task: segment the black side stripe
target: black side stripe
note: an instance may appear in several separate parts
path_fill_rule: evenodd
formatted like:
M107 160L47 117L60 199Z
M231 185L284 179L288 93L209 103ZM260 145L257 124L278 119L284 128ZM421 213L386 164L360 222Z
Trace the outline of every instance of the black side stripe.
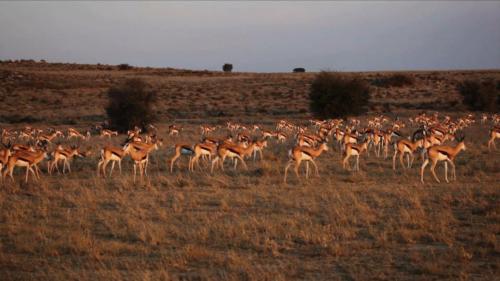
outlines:
M24 161L30 163L32 162L28 159L23 157L17 157L19 161L20 160Z
M112 151L111 153L116 156L120 158L123 157L121 155Z
M240 153L240 152L236 150L231 147L229 147L226 149L234 153L239 155Z
M446 156L450 157L450 154L447 152L443 150L439 150L439 148L437 151L442 154L446 155Z
M303 153L311 157L313 156L308 152L304 150L302 150L302 154Z

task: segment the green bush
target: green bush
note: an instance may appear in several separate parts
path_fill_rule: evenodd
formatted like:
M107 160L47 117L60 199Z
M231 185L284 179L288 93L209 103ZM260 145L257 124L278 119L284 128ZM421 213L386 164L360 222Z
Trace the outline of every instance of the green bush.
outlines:
M320 72L314 79L311 85L309 94L310 100L310 108L313 114L320 118L342 117L364 113L369 103L370 93L369 95L370 87L361 79L356 76L333 72Z
M110 127L121 132L124 132L136 126L144 128L149 124L153 122L157 119L156 112L153 107L156 96L156 93L152 91L148 84L142 80L137 78L133 78L125 81L123 84L112 87L108 90L108 96L109 102L106 111L109 119Z
M471 110L480 111L497 112L500 107L500 90L498 86L493 81L489 80L481 82L474 80L468 80L459 84L458 89L463 98L463 104Z

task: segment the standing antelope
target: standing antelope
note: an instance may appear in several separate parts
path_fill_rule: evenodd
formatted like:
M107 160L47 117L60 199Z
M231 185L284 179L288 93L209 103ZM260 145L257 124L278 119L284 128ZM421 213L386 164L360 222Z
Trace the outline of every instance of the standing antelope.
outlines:
M209 160L211 160L212 155L216 154L217 148L216 144L210 143L200 143L195 145L193 150L194 154L194 155L190 160L189 165L189 169L190 171L194 171L194 166L199 163L198 162L200 157L205 156L203 157L208 157Z
M290 159L285 169L284 182L286 183L288 169L289 169L291 165L295 165L294 170L298 179L299 177L299 168L302 162L302 161L306 161L306 180L309 175L309 167L308 163L311 162L315 168L316 173L319 177L319 171L314 159L320 156L323 151L328 151L328 147L326 143L321 143L318 148L305 147L297 146L289 151L289 157Z
M238 158L242 163L245 169L248 169L243 157L251 155L254 149L255 143L252 143L245 147L238 145L226 143L227 144L222 144L218 146L216 158L212 162L211 173L213 173L214 167L218 164L219 167L224 171L223 163L228 156L231 159L235 160L234 170L236 169L238 161L237 162Z
M133 179L134 183L136 181L136 177L137 169L138 167L139 170L141 181L143 180L143 176L146 175L147 177L147 170L148 154L149 156L148 151L144 150L139 150L134 147L131 143L127 143L124 147L124 151L129 154L133 161L134 162L133 166L134 176L133 174Z
M137 150L143 150L147 152L148 154L155 150L159 150L159 149L163 144L163 139L156 139L156 137L153 137L151 143L139 142L135 141L131 142L128 142ZM146 161L145 166L145 170L147 170L147 168L149 161Z
M0 150L0 174L4 166L8 166L7 165L9 158L12 154L11 149L10 151L10 146L8 146L4 149ZM2 177L3 179L3 176Z
M89 135L90 137L90 132L87 132L87 136L84 135L77 131L76 129L72 128L68 128L67 137L69 140L73 138L81 138L83 140L88 139Z
M263 140L259 140L255 141L255 144L253 152L253 159L255 163L257 153L258 151L260 155L260 159L263 160L263 154L262 150L267 147L267 140L265 139L261 139Z
M59 170L58 165L59 161L63 161L63 175L65 172L67 167L69 173L70 171L71 173L70 163L71 159L75 156L81 157L85 157L84 153L80 152L79 148L77 147L72 146L71 148L67 149L61 148L63 147L58 146L55 151L54 151L52 156L52 160L48 161L47 164L47 169L50 176L55 167L59 174Z
M435 167L439 161L444 161L445 167L445 179L448 184L448 169L447 162L452 166L452 179L456 180L456 171L454 161L455 158L461 150L467 150L464 141L464 137L460 137L462 138L457 138L458 144L454 147L444 145L434 146L430 147L427 152L427 158L422 164L420 173L421 175L421 182L424 183L424 171L426 166L431 162L431 166L430 169L432 174L437 182L440 183L440 181L435 173Z
M414 158L414 153L417 149L422 147L423 145L423 141L424 140L420 139L414 142L413 142L409 140L404 139L400 140L394 144L394 149L395 151L393 157L393 170L396 170L396 158L399 153L400 162L402 167L405 168L405 166L403 160L405 153L407 156L407 168L411 168Z
M175 153L173 157L171 158L170 163L170 170L171 174L173 171L173 167L178 158L182 155L190 156L189 157L189 162L191 162L194 152L193 148L189 145L185 144L176 144L175 147Z
M122 173L121 164L121 162L123 158L127 153L124 149L120 147L110 146L105 146L101 151L101 157L97 167L97 177L98 175L99 177L101 168L102 168L103 177L104 176L106 176L105 169L106 171L106 167L111 160L112 164L110 172L110 176L112 176L112 174L114 167L115 163L118 162L118 163L120 174Z
M495 127L491 129L489 133L490 137L489 141L488 142L488 149L491 150L491 149L492 144L495 150L497 149L496 146L495 140L498 138L500 138L500 127Z
M6 177L8 173L10 177L14 181L13 175L13 171L16 166L22 167L26 167L26 176L25 181L28 182L28 175L30 171L35 178L40 178L37 164L47 157L47 153L43 150L34 152L28 151L18 151L11 155L8 160L6 169L3 174L3 177ZM33 166L35 169L34 171Z
M366 141L360 144L356 144L350 143L346 144L345 149L345 156L342 162L343 164L343 168L346 169L349 165L348 166L348 161L351 156L355 156L356 158L355 169L353 170L358 171L359 171L359 158L360 156L363 152L368 151L368 144L370 140L367 139Z

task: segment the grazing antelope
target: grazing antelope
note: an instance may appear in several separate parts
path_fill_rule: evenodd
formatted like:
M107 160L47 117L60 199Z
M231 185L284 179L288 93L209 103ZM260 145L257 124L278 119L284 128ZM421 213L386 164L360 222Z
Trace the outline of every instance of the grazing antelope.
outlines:
M74 156L82 157L82 158L86 156L84 153L80 152L79 148L75 146L70 147L69 149L65 149L60 146L58 146L54 151L51 160L47 162L47 169L50 176L55 167L59 174L59 170L58 165L59 161L63 161L63 175L65 172L67 167L69 173L70 171L71 173L70 162Z
M170 136L178 136L181 130L181 127L177 127L176 125L170 125L168 128L168 132Z
M159 149L163 144L163 139L156 139L156 137L152 137L152 139L150 143L140 142L135 141L129 142L136 150L143 150L147 152L148 154L155 150L159 150ZM146 165L145 170L147 170L147 168L149 161L148 161L144 164Z
M112 176L112 174L114 167L115 163L118 162L118 163L120 174L122 173L121 164L121 162L123 158L128 152L122 148L121 147L109 146L105 146L101 151L101 157L97 167L97 177L98 175L99 177L101 168L102 168L102 173L105 178L106 176L106 172L105 174L106 167L111 160L112 164L110 172L110 176Z
M328 147L326 143L321 143L318 148L305 147L297 146L291 150L290 150L288 154L290 159L287 164L285 168L284 182L286 183L288 169L294 164L294 170L296 175L298 179L300 179L299 174L299 168L302 162L302 161L306 161L306 180L309 175L309 167L308 163L311 162L315 168L316 174L319 177L319 171L314 159L320 156L323 151L328 151Z
M113 136L118 136L118 132L117 131L113 131L108 129L102 129L100 133L100 134L101 139L102 137L106 137L111 138Z
M35 178L40 178L39 171L37 164L41 162L43 159L47 158L47 153L43 150L34 152L28 151L18 151L11 155L8 160L6 168L3 174L3 177L7 177L7 173L14 182L13 171L16 166L22 167L26 167L26 175L25 182L28 183L28 176L30 171Z
M201 135L203 136L207 135L212 132L216 130L217 127L216 126L202 125L200 126L201 130ZM232 130L229 127L229 121L228 123L228 129Z
M298 133L300 134L297 134L297 144L300 146L304 146L302 145L309 146L314 146L318 143L323 142L325 142L325 139L321 138L320 136L314 135L310 135L302 133Z
M193 150L194 154L194 155L190 160L189 165L189 169L190 171L194 171L194 166L199 163L198 162L200 157L207 157L210 161L212 156L216 153L217 149L217 148L216 144L212 143L200 143L195 145Z
M284 143L286 141L287 137L287 135L281 132L277 132L276 135L277 139L279 143Z
M175 153L173 157L171 158L170 163L170 170L171 174L173 171L173 167L178 158L182 155L190 156L189 157L189 161L190 163L194 154L194 150L193 150L192 146L185 144L176 144L175 147Z
M427 151L427 158L422 164L420 173L421 175L421 182L424 183L424 171L426 166L431 162L431 166L430 169L432 174L437 182L440 183L439 179L435 173L435 167L439 161L444 161L445 167L445 179L447 183L449 182L448 177L448 169L447 162L452 166L452 179L456 181L456 171L454 161L455 158L461 150L467 150L464 141L464 137L460 137L462 138L457 138L458 143L455 147L443 145L435 146L430 147Z
M46 135L41 135L37 137L37 142L42 142L51 143L53 139L59 136L63 136L62 132L57 130L56 130L51 133Z
M249 135L245 132L241 132L237 134L236 137L237 142L242 143L249 143L251 139Z
M498 138L500 138L500 127L495 127L491 129L489 133L490 138L488 142L488 149L491 150L491 149L492 144L495 150L497 149L495 141Z
M447 130L439 126L436 126L434 127L429 128L429 131L430 133L435 135L444 136L446 134Z
M79 138L83 140L87 139L89 137L90 133L91 132L87 132L87 136L84 135L77 131L76 129L72 128L68 128L67 135L67 137L69 140L73 138Z
M395 151L393 157L393 170L396 170L396 158L399 153L400 162L402 167L405 168L405 166L403 160L405 153L407 156L407 168L411 168L414 158L414 153L418 148L422 148L423 144L423 140L421 139L417 140L414 142L411 141L406 139L402 139L400 140L394 144L394 149Z
M368 145L370 140L367 139L367 140L363 142L360 144L356 144L350 143L346 144L345 149L345 156L342 162L343 164L343 168L346 169L350 170L348 163L348 161L351 156L355 156L356 158L355 169L353 170L358 171L359 171L359 158L362 153L368 150Z
M254 149L255 143L251 143L246 147L233 144L225 143L218 146L217 150L217 154L215 158L212 162L211 173L213 173L214 167L218 164L222 171L224 171L223 165L226 158L228 157L231 159L235 160L234 165L235 170L237 166L238 160L239 159L246 170L248 168L244 160L244 157L251 155Z
M276 134L270 131L266 130L262 130L260 131L262 135L263 140L264 139L268 139L272 138L276 136Z

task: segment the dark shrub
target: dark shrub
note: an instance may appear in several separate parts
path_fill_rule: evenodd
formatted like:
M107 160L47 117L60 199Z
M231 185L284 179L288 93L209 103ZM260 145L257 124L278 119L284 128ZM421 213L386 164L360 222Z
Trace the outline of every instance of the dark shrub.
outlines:
M134 78L125 81L123 84L112 87L108 90L108 95L109 103L106 110L110 123L110 127L124 133L128 129L138 126L144 128L149 124L156 120L156 115L153 106L156 95L144 81L138 78Z
M335 72L321 72L316 76L311 85L309 94L310 100L310 109L318 118L342 117L364 113L369 102L369 87L364 81L357 77Z
M119 64L118 67L119 70L129 70L133 68L133 67L128 64L124 64L126 63L122 64Z
M226 72L231 72L233 68L233 65L228 63L225 63L223 66L223 71Z
M375 79L372 83L375 86L388 88L386 87L397 87L410 86L414 84L414 77L406 74L397 73L384 77L380 77Z
M305 72L305 68L294 68L293 71L295 73L301 73Z
M494 112L498 111L499 107L500 91L497 86L493 81L489 80L483 82L472 80L468 80L459 84L458 87L459 92L463 97L463 104L471 110Z
M27 123L29 124L42 121L42 120L38 118L31 115L27 115L13 114L15 115L1 116L0 117L0 122L13 124L18 123Z

